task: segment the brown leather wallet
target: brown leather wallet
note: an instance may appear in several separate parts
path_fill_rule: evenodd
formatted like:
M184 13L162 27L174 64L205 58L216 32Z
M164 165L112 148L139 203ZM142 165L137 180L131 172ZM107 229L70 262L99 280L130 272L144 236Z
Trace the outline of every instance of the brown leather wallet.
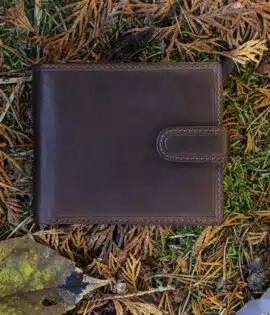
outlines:
M181 225L186 224L199 224L210 225L219 223L222 218L222 163L227 159L227 132L222 126L222 81L220 64L209 63L141 64L123 64L70 64L36 65L33 70L33 81L35 132L35 188L34 195L36 218L39 223L65 224L84 223L120 223Z

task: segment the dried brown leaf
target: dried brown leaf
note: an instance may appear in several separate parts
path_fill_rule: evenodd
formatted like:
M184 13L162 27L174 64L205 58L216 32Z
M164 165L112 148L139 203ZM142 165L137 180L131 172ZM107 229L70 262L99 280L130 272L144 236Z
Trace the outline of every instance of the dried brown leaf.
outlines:
M0 276L1 280L0 291L0 313L5 314L33 314L33 310L39 314L62 314L71 309L87 294L110 283L108 280L101 280L85 276L82 271L75 267L74 263L61 256L55 251L35 242L30 236L21 237L1 242L0 247ZM54 302L49 309L44 302L45 300Z

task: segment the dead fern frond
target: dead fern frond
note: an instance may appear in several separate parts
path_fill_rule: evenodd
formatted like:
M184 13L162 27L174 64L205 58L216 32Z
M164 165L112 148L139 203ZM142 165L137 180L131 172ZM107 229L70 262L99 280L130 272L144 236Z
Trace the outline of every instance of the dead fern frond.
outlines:
M113 269L116 274L121 267L121 265L122 261L117 257L115 257L111 252L109 255L109 266L112 271Z
M259 232L249 232L247 235L247 241L249 242L250 246L259 245L263 242L267 240L267 238L269 235L269 231L263 231Z
M70 228L70 229L65 236L65 237L62 238L58 248L63 255L67 256L72 260L77 261L75 260L79 258L82 259L82 257L88 257L87 235L92 228L92 226L82 225L75 225ZM90 262L86 259L85 258L85 262L89 263Z
M97 255L102 258L104 262L107 262L109 258L109 253L114 251L113 250L117 247L116 241L114 235L118 233L121 234L119 235L124 234L124 231L121 226L111 225L93 225L86 236L87 242L87 246L91 251L94 255ZM119 242L121 241L119 237Z
M158 308L164 312L166 314L171 315L175 315L175 313L173 307L171 298L168 292L164 292L161 298Z
M56 15L64 13L70 9L74 12L66 17L62 20L66 25L70 25L70 27L62 32L50 38L33 38L32 40L38 40L45 43L43 51L43 54L47 61L53 62L64 61L66 62L76 60L77 56L80 55L80 61L82 61L82 55L85 55L87 59L91 54L91 43L97 38L103 35L113 25L117 22L123 11L125 6L125 2L113 2L109 0L98 2L94 0L86 0L66 5L56 12Z
M94 261L97 267L99 274L103 276L107 279L109 279L114 278L116 274L115 270L111 268L107 265L102 263L97 259L94 259Z
M193 247L192 251L193 255L197 256L200 253L206 248L217 242L222 236L226 227L228 227L240 224L243 226L246 226L241 221L249 218L248 216L234 215L236 216L230 215L224 221L221 225L212 227L207 227L202 231L200 236L199 238Z
M269 8L269 3L265 2L259 3L247 0L243 0L236 2L223 3L225 2L221 0L219 1L203 1L203 4L199 1L192 1L189 3L184 0L184 5L181 9L183 18L188 24L191 31L196 34L204 33L209 35L213 35L213 33L219 34L224 38L225 38L230 48L243 42L254 38L260 33L265 40L269 33L268 31L269 27L269 14L267 14L267 8Z
M0 158L9 162L10 163L20 171L22 171L21 167L14 158L10 156L10 155L6 153L2 150L0 150Z
M137 315L151 315L153 314L158 315L162 315L162 313L157 307L152 304L146 303L147 302L142 302L131 299L122 299L124 300L119 300L119 304L122 304L125 308L127 310L132 314Z
M9 189L15 188L14 187L14 186L7 171L5 167L4 159L1 159L0 164L0 179L1 177L0 183L1 181L1 187L3 188L4 192L8 198L9 196Z
M130 256L127 260L124 267L121 268L121 271L124 278L128 283L130 285L131 291L137 292L138 288L137 287L137 283L138 279L141 269L141 265L140 258L136 259L131 255Z
M115 310L117 315L124 315L124 311L123 307L119 301L117 300L113 300Z
M18 189L15 185L15 183L18 178L23 172L21 165L19 163L18 159L14 158L10 153L10 151L25 145L25 140L29 141L30 144L30 139L24 134L14 130L4 124L0 123L0 139L2 143L0 150L0 192L1 210L5 209L7 213L6 217L9 223L13 224L17 224L20 220L22 216L22 212L20 202L17 195Z
M6 213L4 209L0 206L0 228L2 228L6 223Z
M231 56L234 61L244 65L248 63L249 62L254 62L258 65L259 64L264 53L267 49L266 42L266 40L249 40L249 41L239 46L238 48L231 52Z
M106 277L107 279L114 278L120 271L122 267L121 267L123 262L120 256L121 256L121 254L117 256L119 257L114 256L112 252L110 252L109 255L108 264L103 263L99 260L98 259L94 259L94 261L97 267L99 274Z
M135 0L128 6L140 17L146 18L144 17L149 16L151 17L149 18L158 18L165 14L168 14L169 11L172 10L173 6L174 6L176 1L174 0L162 0L152 3L147 3L139 0Z
M10 198L5 201L5 205L7 209L7 214L8 222L14 225L18 224L22 216L22 212L21 205L20 201L15 198Z
M185 0L180 7L180 15L175 14L174 3L165 1L163 8L172 18L173 24L164 23L164 27L159 27L155 26L152 39L156 41L165 41L166 49L166 55L165 60L169 60L172 49L176 47L181 57L187 57L188 60L195 61L196 55L194 51L218 54L229 56L235 54L239 54L233 58L240 62L245 63L252 60L257 62L261 57L261 51L266 50L257 44L252 53L246 48L251 45L251 51L254 44L252 41L263 41L268 39L270 30L269 15L268 11L269 5L268 1L257 2L246 0L226 2L222 0L214 1L200 1L196 0L190 1ZM147 26L132 29L135 32L141 32L149 27L146 25L157 25L161 14L160 8L161 2L150 3L146 3L140 0L136 0L131 6L141 19L142 24ZM145 16L147 16L149 23L145 23ZM228 46L233 53L227 53ZM243 55L238 50L244 49ZM255 56L253 52L259 49ZM238 49L234 50L236 46Z
M0 16L0 22L3 21L3 22L11 24L19 28L21 28L29 31L33 31L33 28L31 24L25 14L24 6L24 2L23 1L13 5L9 8L6 11L4 15L5 16Z
M194 314L195 315L201 315L201 311L199 303L193 299L192 302L192 310Z
M106 302L95 302L89 301L86 303L82 303L79 308L78 307L77 313L81 315L91 314L95 314L94 310L102 308ZM96 314L98 314L97 312Z
M232 4L224 5L219 7L211 6L211 4L208 8L206 3L204 7L203 12L201 12L201 5L200 1L192 1L190 7L187 3L187 1L183 1L185 2L185 6L181 8L182 10L182 14L184 19L188 24L192 32L197 34L201 34L203 30L207 35L212 35L211 28L215 28L216 30L226 32L230 32L230 30L222 23L222 19L226 18L227 19L233 18L233 16L236 12ZM204 8L207 7L207 10Z
M224 309L226 306L226 304L227 303L223 302L222 296L217 296L214 292L210 291L206 292L208 293L201 293L201 296L204 298L200 301L200 305L203 306L203 309L209 311L207 310L219 311L220 309Z
M224 228L222 227L207 227L202 231L200 236L193 248L192 252L195 256L199 254L200 251L214 243L219 239L220 239L223 233L222 229Z
M16 142L19 144L25 144L25 140L26 141L30 144L32 143L32 140L25 134L16 130L12 129L6 125L2 123L0 123L0 134L10 147L12 148L16 146Z
M196 57L196 55L195 51L199 52L220 54L218 50L223 47L219 44L219 38L208 38L204 39L196 39L193 41L189 43L182 43L177 39L175 39L175 43L178 50L181 55L186 55L191 61L195 61Z
M169 227L145 226L135 226L126 234L124 242L124 250L129 253L136 257L138 256L142 256L142 259L146 259L147 256L151 256L155 253L162 252L165 246L165 238L173 233ZM160 239L162 244L162 248L161 249L156 239Z
M90 237L89 238L88 243L90 248L95 249L97 249L101 247L101 244L105 249L108 245L109 240L113 239L112 238L112 235L114 231L115 227L114 225L110 226L105 225L102 225L98 226L93 226L93 230ZM104 243L105 241L105 245Z
M45 245L46 245L54 249L57 249L60 245L63 240L67 238L68 234L68 232L62 229L51 229L49 230L42 230L35 233L34 232L34 236L36 239L38 241Z
M259 93L256 94L256 99L254 103L254 109L259 109L270 105L270 84L269 84L262 88L258 88L256 89Z

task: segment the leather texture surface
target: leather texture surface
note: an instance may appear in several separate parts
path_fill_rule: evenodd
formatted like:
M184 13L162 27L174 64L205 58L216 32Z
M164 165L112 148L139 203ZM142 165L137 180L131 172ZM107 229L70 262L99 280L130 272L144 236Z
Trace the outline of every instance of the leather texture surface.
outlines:
M146 224L202 224L207 225L218 224L222 218L222 163L226 158L227 141L226 132L222 127L222 79L220 65L211 63L177 63L173 64L87 64L36 65L33 70L33 95L35 130L35 174L34 197L37 223L65 224L84 223L123 223Z

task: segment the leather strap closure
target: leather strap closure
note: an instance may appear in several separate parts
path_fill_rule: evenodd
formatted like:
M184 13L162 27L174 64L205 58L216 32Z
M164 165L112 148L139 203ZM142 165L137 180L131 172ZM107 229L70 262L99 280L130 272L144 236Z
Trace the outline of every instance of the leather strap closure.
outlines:
M218 127L207 127L203 126L201 127L172 127L161 130L157 139L157 150L159 154L163 159L174 162L193 162L206 163L204 162L217 163L224 162L227 160L228 142L227 132L226 128Z

